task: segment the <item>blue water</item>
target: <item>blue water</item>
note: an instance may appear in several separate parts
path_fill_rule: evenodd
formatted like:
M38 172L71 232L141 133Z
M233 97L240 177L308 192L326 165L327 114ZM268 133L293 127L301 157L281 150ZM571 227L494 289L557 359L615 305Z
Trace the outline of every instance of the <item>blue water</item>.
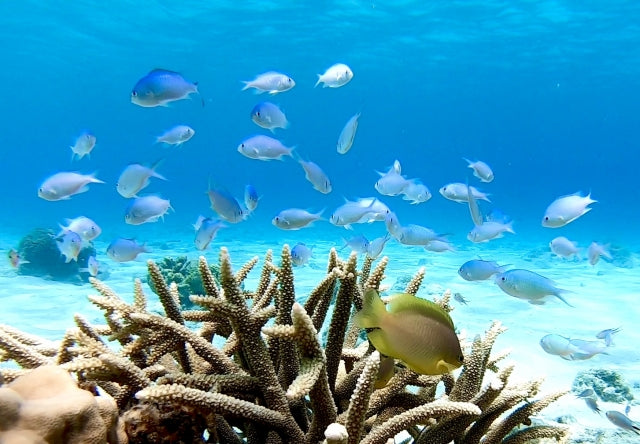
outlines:
M435 197L415 207L395 196L381 199L399 215L402 223L418 223L451 235L453 244L464 249L471 224L466 207L443 199L436 191L447 182L467 181L492 194L493 205L513 217L517 237L495 242L547 241L560 233L586 244L592 240L628 245L637 242L638 210L638 104L640 100L640 4L627 1L526 1L392 2L346 1L296 2L292 1L140 2L118 0L109 2L22 1L0 3L1 81L0 186L3 191L0 227L16 237L36 226L56 227L64 218L87 214L103 227L103 241L120 236L146 241L168 237L187 238L198 215L213 216L205 193L209 180L241 198L244 185L251 182L263 196L252 218L219 234L221 241L251 234L276 241L294 235L274 228L269 221L280 210L291 206L330 212L346 198L377 196L373 186L380 172L399 159L407 176L421 178ZM269 98L283 107L292 127L277 131L277 137L323 167L333 182L333 192L325 196L313 190L294 160L265 162L244 158L235 149L242 139L263 131L248 118L253 105ZM169 181L155 181L145 190L169 198L176 211L157 224L125 225L123 214L127 202L115 192L115 181L128 162L150 163L165 158L159 170ZM170 107L142 108L130 103L130 91L137 80L156 67L174 70L197 82L202 96L173 103ZM63 202L47 202L37 197L36 190L44 178L60 170L95 171L107 185L92 185L90 191ZM545 207L559 195L589 190L597 201L592 212L559 231L539 226ZM242 82L270 69L285 72L298 82L294 89L271 98L241 91ZM317 75L336 62L348 63L356 75L349 84L339 89L313 88ZM180 149L154 145L155 136L179 122L193 126L197 135ZM335 143L345 121L358 111L363 113L353 149L343 156L336 153ZM98 136L91 158L71 163L69 146L84 129ZM496 178L492 184L479 184L461 158L480 159L492 165ZM339 242L346 231L321 221L303 235ZM372 238L384 234L383 225L357 227Z

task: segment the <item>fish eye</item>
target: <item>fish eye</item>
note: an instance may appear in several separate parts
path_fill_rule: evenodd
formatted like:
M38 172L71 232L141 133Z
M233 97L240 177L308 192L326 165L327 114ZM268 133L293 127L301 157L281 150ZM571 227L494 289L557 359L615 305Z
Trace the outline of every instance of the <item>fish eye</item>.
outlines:
M257 113L256 111L256 116L260 117L261 115L262 114L258 111Z
M132 91L131 95L134 97L138 96L137 95L137 93L134 89L134 91Z
M505 282L506 281L506 277L502 276L504 277L501 277L501 281Z
M544 220L547 221L549 220L549 217L547 216L545 216Z
M464 361L464 357L463 355L459 355L458 357L458 361L461 363L465 362Z
M245 146L245 145L243 142L241 145L241 148L244 148Z

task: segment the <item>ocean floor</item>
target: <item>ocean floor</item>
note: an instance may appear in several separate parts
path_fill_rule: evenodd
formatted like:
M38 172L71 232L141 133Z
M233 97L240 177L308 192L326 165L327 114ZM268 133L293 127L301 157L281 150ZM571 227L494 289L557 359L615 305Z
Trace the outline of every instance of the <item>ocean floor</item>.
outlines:
M638 273L634 266L640 259L637 252L626 254L624 264L601 261L593 267L585 260L567 260L552 256L545 244L523 244L500 240L489 246L469 244L453 252L435 253L389 241L383 253L390 258L384 283L391 288L390 293L404 288L404 283L423 265L426 269L426 277L418 295L427 298L441 295L446 288L463 296L467 303L452 302L455 308L451 314L457 328L470 339L486 330L493 320L499 320L508 330L500 336L494 347L494 352L511 349L510 359L516 366L513 377L525 380L544 377L541 394L571 388L577 373L591 369L604 369L618 372L630 387L635 398L631 403L599 402L601 414L591 411L584 401L569 393L543 411L542 421L562 419L571 427L573 442L635 442L636 435L617 428L606 419L604 412L611 410L623 411L630 404L629 418L640 420L640 406L636 406L640 397L640 330L636 326L640 319ZM56 282L42 278L20 275L4 260L0 265L0 322L57 341L73 323L73 314L80 313L93 323L103 323L102 314L87 300L87 295L96 293L87 282ZM505 294L492 281L466 282L456 272L465 261L481 257L517 268L529 269L554 280L559 287L571 291L564 296L571 306L553 297L545 305L533 305ZM201 253L192 248L193 238L151 243L152 252L140 255L137 261L116 264L104 255L108 242L99 239L95 244L102 267L99 277L126 299L132 299L134 278L146 278L146 260L185 255L195 260ZM607 352L582 361L569 361L547 354L539 344L541 338L549 333L595 341L597 332L608 328L620 328ZM235 238L243 241L214 240L215 245L204 253L210 263L216 263L220 246L226 246L236 268L254 256L262 258L267 249L273 249L276 263L283 244L266 240L252 242L236 233ZM313 256L309 264L295 269L295 287L300 300L323 278L329 249L340 245L318 240L313 246ZM10 247L17 245L18 239L2 239L0 245L5 255ZM253 271L246 283L250 287L257 282L259 271ZM149 299L160 310L162 309L147 286ZM349 253L346 248L338 253L345 259Z

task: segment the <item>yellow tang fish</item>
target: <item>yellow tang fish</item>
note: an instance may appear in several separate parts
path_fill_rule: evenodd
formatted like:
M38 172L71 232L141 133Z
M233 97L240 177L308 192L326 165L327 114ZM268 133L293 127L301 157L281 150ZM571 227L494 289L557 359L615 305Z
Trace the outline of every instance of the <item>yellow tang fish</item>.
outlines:
M418 298L410 294L399 294L392 296L387 309L375 290L369 289L364 293L363 309L355 315L355 322L359 327L374 329L368 332L368 338L380 353L402 360L409 368L421 374L434 375L447 373L461 366L463 361L463 356L458 338L455 332L453 323L447 312L438 305L430 301Z

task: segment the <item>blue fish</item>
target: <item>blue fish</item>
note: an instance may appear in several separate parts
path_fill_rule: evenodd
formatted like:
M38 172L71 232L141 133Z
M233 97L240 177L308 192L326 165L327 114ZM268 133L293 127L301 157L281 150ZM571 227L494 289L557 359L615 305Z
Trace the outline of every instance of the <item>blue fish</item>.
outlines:
M197 83L193 83L187 80L179 73L162 69L154 69L136 83L131 93L131 99L132 103L145 107L167 106L169 102L188 98L191 93L198 93Z

